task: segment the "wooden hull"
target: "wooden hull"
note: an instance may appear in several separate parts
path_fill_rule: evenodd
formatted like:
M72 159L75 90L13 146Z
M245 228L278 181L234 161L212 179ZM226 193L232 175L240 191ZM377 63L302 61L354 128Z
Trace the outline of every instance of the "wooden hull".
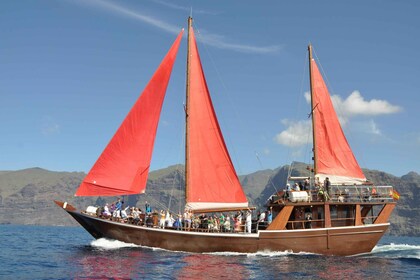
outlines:
M103 219L81 213L72 208L66 208L65 210L77 221L95 238L106 238L118 240L143 246L160 248L175 251L195 252L199 253L210 252L228 252L251 253L270 251L281 251L306 252L329 255L352 255L370 252L388 228L388 223L368 225L315 229L289 230L261 230L257 233L248 234L244 233L213 233L190 231L180 231L169 229L162 229L126 224ZM62 208L63 203L55 202Z

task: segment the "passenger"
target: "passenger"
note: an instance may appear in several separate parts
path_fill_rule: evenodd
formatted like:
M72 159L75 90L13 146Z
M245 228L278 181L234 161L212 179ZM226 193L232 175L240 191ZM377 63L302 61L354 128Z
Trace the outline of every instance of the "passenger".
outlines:
M310 229L308 228L312 228L312 224L311 220L312 222L312 217L310 213L309 212L306 216L305 220L306 220L305 224L305 228Z
M138 208L134 208L134 209L131 214L132 216L132 223L135 225L139 225L141 223L140 214L141 213Z
M234 230L236 232L240 232L241 230L241 224L242 226L241 220L239 216L238 215L235 219Z
M262 224L266 223L265 222L266 214L264 211L258 216L257 225L257 230L259 229L259 225Z
M111 213L108 206L108 203L106 203L104 207L104 209L102 213L102 216L107 219L111 217L112 214Z
M214 227L214 231L219 232L220 230L220 224L219 219L215 214L213 218Z
M272 222L272 217L273 219L272 212L272 207L270 207L270 208L267 212L267 223L269 226Z
M112 217L115 210L115 205L113 202L110 207L110 212Z
M290 193L292 190L291 186L288 182L286 185L286 189L284 199L288 199L290 197Z
M192 220L193 228L198 229L200 226L200 219L198 215L192 215Z
M188 231L191 229L191 215L192 213L187 209L185 209L184 216L184 225Z
M210 216L208 220L208 232L213 232L215 230L214 227L214 221L212 216Z
M225 217L223 213L221 213L219 219L220 231L224 232L225 231L224 227L225 221L226 220Z
M328 200L330 196L331 198L331 182L330 182L328 177L326 177L326 179L324 181L324 191L325 189L328 195Z
M252 220L252 216L251 211L249 208L246 213L246 231L247 233L251 233Z
M310 191L310 183L308 179L305 179L304 184L304 190L306 191Z
M153 227L153 218L151 213L147 214L146 215L146 219L145 217L146 221L145 222L147 227Z
M297 182L296 184L295 182L293 190L296 191L300 191L300 188Z
M150 206L146 200L145 205L145 210L147 215L151 213L152 211Z
M302 192L304 190L304 186L302 182L299 182L299 188Z
M121 217L123 220L124 223L128 217L127 212L127 211L129 208L129 206L125 207L127 208L122 209L120 213L121 213Z
M159 228L163 228L164 230L165 226L165 211L163 210L161 210L160 213Z
M167 222L167 227L171 228L172 226L173 228L175 220L172 214L169 214L169 218Z
M121 217L121 212L123 205L123 203L119 197L115 205L115 209L113 215L113 217L117 218L117 219Z
M177 219L175 221L174 226L175 226L177 230L182 230L182 218L181 214L178 214Z
M231 217L227 216L223 225L225 233L226 232L230 232L231 228L230 218Z
M165 216L165 225L169 227L169 225L168 225L170 221L170 214L169 210L167 210Z

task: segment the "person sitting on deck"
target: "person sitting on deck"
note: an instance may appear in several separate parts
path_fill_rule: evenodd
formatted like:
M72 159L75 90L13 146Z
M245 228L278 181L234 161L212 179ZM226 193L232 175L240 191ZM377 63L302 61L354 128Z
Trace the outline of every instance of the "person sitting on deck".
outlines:
M104 209L102 213L102 216L107 219L111 217L112 214L111 213L108 206L108 203L106 203L104 207Z
M141 213L138 208L134 208L131 214L132 216L132 223L136 225L139 225L141 222L140 215Z
M214 221L212 216L210 216L208 220L208 232L213 232L214 230Z
M301 190L299 185L297 184L299 183L295 183L293 189L295 191L300 191Z
M124 220L128 218L127 211L129 208L129 206L127 206L127 207L121 210L121 218Z
M214 231L219 232L220 230L220 224L219 219L215 214L213 218L214 228L213 226L214 230Z

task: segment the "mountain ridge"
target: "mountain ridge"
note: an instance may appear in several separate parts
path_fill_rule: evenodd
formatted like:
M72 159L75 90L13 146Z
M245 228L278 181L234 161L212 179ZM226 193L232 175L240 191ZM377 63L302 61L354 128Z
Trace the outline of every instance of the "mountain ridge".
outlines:
M86 174L82 172L51 171L37 167L18 170L0 171L0 224L72 225L78 225L63 211L59 211L52 200L64 200L83 210L87 205L102 205L106 202L111 203L116 200L116 197L74 197L75 192ZM420 219L417 214L420 209L420 176L417 172L412 171L400 177L381 171L376 170L362 169L367 178L379 185L393 185L402 196L390 218L391 226L388 234L398 235L419 236L420 230L418 226ZM182 212L184 205L184 180L183 176L184 166L179 164L150 172L148 181L147 194L124 196L126 205L143 207L146 200L157 209L169 209L174 212ZM284 188L289 172L289 164L273 169L260 170L249 174L239 176L243 189L252 205L262 208L270 195L279 190ZM307 164L295 162L290 176L308 176Z

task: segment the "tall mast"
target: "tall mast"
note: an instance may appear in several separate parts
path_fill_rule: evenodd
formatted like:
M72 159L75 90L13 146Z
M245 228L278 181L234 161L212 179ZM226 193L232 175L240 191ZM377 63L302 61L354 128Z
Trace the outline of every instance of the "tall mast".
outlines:
M189 105L190 83L189 77L190 73L190 41L191 39L190 34L192 26L192 18L191 15L188 19L188 29L187 50L187 54L186 77L186 94L185 117L186 118L185 125L185 197L187 202L188 200L188 169L189 161L188 163L189 153L189 138L188 140L189 135L188 131L189 131Z
M312 125L313 145L313 152L314 170L314 174L317 174L317 166L316 162L317 152L315 146L316 148L315 123L314 106L313 102L314 98L313 95L314 93L313 88L312 69L312 59L313 61L312 52L312 45L310 44L308 45L309 59L309 73L310 83L311 103L311 113Z

